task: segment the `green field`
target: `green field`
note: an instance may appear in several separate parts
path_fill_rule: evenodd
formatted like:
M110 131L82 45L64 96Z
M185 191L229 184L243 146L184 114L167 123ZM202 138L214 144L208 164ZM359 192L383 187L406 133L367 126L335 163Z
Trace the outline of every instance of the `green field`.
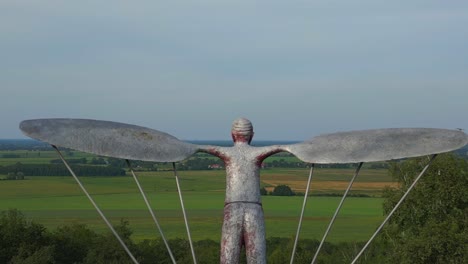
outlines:
M0 209L17 208L34 220L50 228L71 223L84 223L97 230L105 230L104 224L70 176L62 177L29 177L21 181L0 181ZM188 171L180 173L181 184L193 236L195 240L207 238L218 240L220 235L224 194L224 179L222 171ZM122 218L129 220L136 240L158 237L149 214L145 209L144 204L131 177L83 177L82 180L102 209L114 224ZM168 172L144 173L139 177L158 217L165 233L169 238L186 237L182 216L174 179L169 171ZM329 241L347 241L364 240L368 238L382 218L380 198L348 198L330 236ZM263 200L266 222L267 236L293 237L297 226L297 221L302 203L302 197L284 197L264 196ZM336 197L309 197L301 238L319 238L324 230L340 198ZM294 172L306 175L307 171L297 170ZM289 170L285 170L286 178ZM280 169L275 173L281 173Z
M53 177L28 177L24 180L0 180L0 210L17 208L33 220L51 228L72 223L83 223L99 231L107 230L105 225L70 175ZM192 233L195 240L208 238L216 240L220 238L224 201L225 175L224 170L210 170L208 171L180 171L179 176ZM329 237L329 241L362 241L368 238L382 219L382 200L379 196L384 185L393 185L385 170L363 169L354 186L352 193L367 194L373 198L359 198L351 197L347 199ZM113 223L117 224L122 218L128 220L134 232L133 238L137 240L159 237L155 227L133 180L130 176L120 177L81 177L83 182L101 208ZM186 237L182 214L173 173L169 171L137 173L165 233L169 238ZM301 196L287 197L263 196L267 236L286 237L294 237L303 200ZM300 238L320 238L341 197L323 197L313 196L309 198ZM354 169L316 169L311 187L311 194L342 193L354 172ZM266 169L261 172L262 185L271 190L275 185L286 184L298 192L304 192L309 171L305 169ZM0 151L0 167L20 162L26 164L48 163L58 156L52 151ZM92 159L92 155L73 151L72 157ZM19 158L1 158L3 154L16 154Z

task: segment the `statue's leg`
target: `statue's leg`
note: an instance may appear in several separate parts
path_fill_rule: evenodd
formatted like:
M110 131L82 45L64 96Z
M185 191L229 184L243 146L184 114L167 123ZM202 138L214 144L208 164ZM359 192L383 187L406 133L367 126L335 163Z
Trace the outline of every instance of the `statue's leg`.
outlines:
M224 211L224 217L222 231L222 233L220 259L220 264L235 264L239 263L240 253L241 248L242 244L243 216L244 215L243 204L233 203L225 206Z
M264 216L262 206L258 204L245 204L246 208L245 214L244 231L244 237L246 253L247 261L248 264L262 264L266 263L266 244L265 235Z

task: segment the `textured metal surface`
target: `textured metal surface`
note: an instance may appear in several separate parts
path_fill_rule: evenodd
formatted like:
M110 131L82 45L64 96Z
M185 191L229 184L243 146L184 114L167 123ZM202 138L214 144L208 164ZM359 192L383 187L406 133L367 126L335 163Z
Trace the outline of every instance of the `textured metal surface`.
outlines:
M221 263L238 263L242 244L244 244L246 249L247 263L266 263L265 230L264 226L263 211L261 204L260 185L260 167L263 148L252 147L247 142L250 140L240 140L235 142L234 147L224 147L208 146L202 147L203 151L218 156L225 162L226 170L226 189L224 215L221 246Z
M115 157L125 159L164 162L174 162L184 160L196 152L197 148L195 145L183 142L172 136L166 133L151 129L138 126L114 122L82 119L38 119L34 120L28 120L21 122L20 127L24 134L32 138L40 140L55 145L104 156Z
M385 129L343 132L323 135L315 137L308 141L287 146L282 146L281 148L293 154L303 161L310 163L347 163L381 161L412 157L448 152L462 147L466 145L468 140L466 134L458 130L454 130L423 128L395 128L393 129Z
M262 206L258 204L248 203L232 203L225 206L224 213L222 238L221 241L221 256L220 263L222 264L239 263L241 247L243 243L245 247L245 253L248 264L266 264L266 250L264 218Z
M224 217L222 230L220 263L224 264L229 263L239 263L241 248L243 244L245 247L247 263L252 264L259 264L266 263L266 249L265 230L263 210L261 205L260 184L260 166L264 158L272 154L271 148L261 148L253 147L249 145L254 134L252 125L248 119L241 118L234 121L231 132L234 143L234 147L203 146L199 146L201 151L217 156L224 161L226 169L226 187Z

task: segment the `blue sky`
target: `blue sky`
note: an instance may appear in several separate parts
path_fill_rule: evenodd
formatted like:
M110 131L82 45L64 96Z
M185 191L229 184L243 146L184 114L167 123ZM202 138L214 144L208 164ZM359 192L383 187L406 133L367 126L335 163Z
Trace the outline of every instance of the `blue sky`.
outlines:
M468 128L468 1L460 1L179 1L32 1L2 0L0 4L0 85L1 93L0 116L0 138L25 138L18 129L18 123L25 119L60 117L101 119L135 124L168 132L181 139L229 139L231 120L243 116L253 121L256 139L301 140L320 134L339 131L393 127L411 127Z

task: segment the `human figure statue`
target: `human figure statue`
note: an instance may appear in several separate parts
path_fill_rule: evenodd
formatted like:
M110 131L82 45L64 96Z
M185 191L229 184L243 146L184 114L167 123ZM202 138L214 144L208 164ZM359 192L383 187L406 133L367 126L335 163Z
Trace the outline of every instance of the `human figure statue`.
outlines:
M223 147L215 146L203 147L201 151L214 155L220 158L224 161L226 169L226 192L224 210L224 217L222 231L220 263L238 263L242 245L244 245L246 251L247 263L251 264L256 263L266 263L265 233L264 216L261 202L260 187L260 167L264 159L281 150L270 147L253 147L249 145L254 135L252 123L244 118L240 118L233 121L231 133L234 143L234 147Z
M276 153L284 151L292 154L304 162L317 164L368 162L406 158L446 152L460 148L468 144L468 136L463 132L456 130L425 128L396 128L341 132L317 136L309 140L294 144L259 147L249 146L254 135L252 123L243 117L233 121L231 133L235 146L229 147L198 145L184 142L164 132L138 126L114 122L82 119L40 119L21 121L20 128L27 136L47 142L54 146L61 146L99 155L134 160L165 162L176 162L184 160L198 152L208 153L223 159L226 169L226 190L222 233L220 262L232 264L239 262L242 245L245 247L248 264L266 263L266 247L264 219L260 191L260 168L264 159ZM194 254L191 242L192 254Z

